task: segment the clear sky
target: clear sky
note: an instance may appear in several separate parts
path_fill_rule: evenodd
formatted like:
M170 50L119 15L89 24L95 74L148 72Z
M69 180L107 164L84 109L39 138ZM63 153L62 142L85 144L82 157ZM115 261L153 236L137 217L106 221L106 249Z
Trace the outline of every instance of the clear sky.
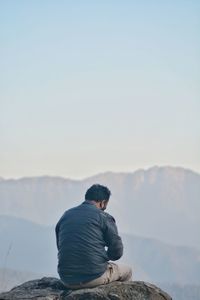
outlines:
M187 0L151 1L147 0L133 1L104 0L98 1L77 0L72 1L62 0L0 0L0 167L0 176L7 178L14 177L45 175L56 175L74 178L81 178L105 171L133 171L139 168L147 168L154 165L167 165L187 167L200 173L200 0Z

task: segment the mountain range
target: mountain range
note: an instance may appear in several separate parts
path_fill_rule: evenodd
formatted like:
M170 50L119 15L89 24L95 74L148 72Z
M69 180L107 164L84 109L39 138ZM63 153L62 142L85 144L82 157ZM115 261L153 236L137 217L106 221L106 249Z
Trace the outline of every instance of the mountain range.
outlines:
M20 271L7 268L0 268L0 293L6 291L8 291L15 286L16 286L25 282L25 281L41 278L41 274L25 271Z
M118 261L128 264L132 267L133 271L134 280L142 280L155 283L160 282L168 283L191 284L199 284L200 272L200 250L188 247L170 245L157 240L131 235L121 234L124 245L124 253L123 258ZM14 217L0 216L0 268L5 269L9 268L23 272L28 271L34 273L38 273L44 276L58 276L57 271L57 254L55 232L55 228L37 224L29 221Z
M115 173L109 172L97 175L81 180L74 180L58 177L53 177L47 176L28 178L14 179L0 179L0 211L2 215L8 215L26 219L42 225L54 226L65 210L84 201L84 196L86 189L95 183L103 184L109 187L112 193L108 208L108 212L115 217L119 230L123 233L157 239L170 244L200 248L200 237L199 233L200 223L200 174L178 167L153 167L147 170L138 170L132 173Z

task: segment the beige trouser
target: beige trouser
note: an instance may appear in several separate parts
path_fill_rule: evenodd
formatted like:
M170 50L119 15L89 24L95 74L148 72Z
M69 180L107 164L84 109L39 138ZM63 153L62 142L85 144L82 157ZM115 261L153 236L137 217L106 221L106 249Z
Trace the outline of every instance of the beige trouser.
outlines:
M130 267L122 264L116 264L112 262L109 262L107 268L107 269L104 273L104 274L97 278L91 281L85 283L81 283L74 285L69 285L65 284L66 286L67 287L73 289L79 289L84 288L95 287L101 285L107 284L114 281L131 281L132 277L132 271Z

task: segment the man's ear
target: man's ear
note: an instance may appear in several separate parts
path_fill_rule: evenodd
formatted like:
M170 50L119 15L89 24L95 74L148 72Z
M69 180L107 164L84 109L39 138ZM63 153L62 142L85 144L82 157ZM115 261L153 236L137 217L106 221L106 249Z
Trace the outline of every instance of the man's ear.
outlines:
M103 208L104 206L104 201L100 201L100 208Z

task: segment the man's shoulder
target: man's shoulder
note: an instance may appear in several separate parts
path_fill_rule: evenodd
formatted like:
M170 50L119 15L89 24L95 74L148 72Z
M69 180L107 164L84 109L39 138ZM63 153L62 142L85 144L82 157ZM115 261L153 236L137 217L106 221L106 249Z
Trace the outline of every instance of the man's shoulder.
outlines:
M58 222L57 221L57 226L59 224L72 213L73 214L76 210L78 206L77 206L70 208L66 210L60 218Z
M97 208L93 205L83 205L86 203L84 202L80 204L69 209L65 211L59 220L57 224L59 224L66 220L67 219L72 218L76 218L74 217L78 216L82 218L86 218L89 213L90 210L90 216L92 211L92 215L99 215L99 209L95 209Z
M102 217L103 218L107 220L115 223L116 222L114 217L108 213L104 211L100 211L100 213Z
M61 217L61 219L64 218L64 217L72 212L74 212L76 210L77 206L70 208L65 211Z

